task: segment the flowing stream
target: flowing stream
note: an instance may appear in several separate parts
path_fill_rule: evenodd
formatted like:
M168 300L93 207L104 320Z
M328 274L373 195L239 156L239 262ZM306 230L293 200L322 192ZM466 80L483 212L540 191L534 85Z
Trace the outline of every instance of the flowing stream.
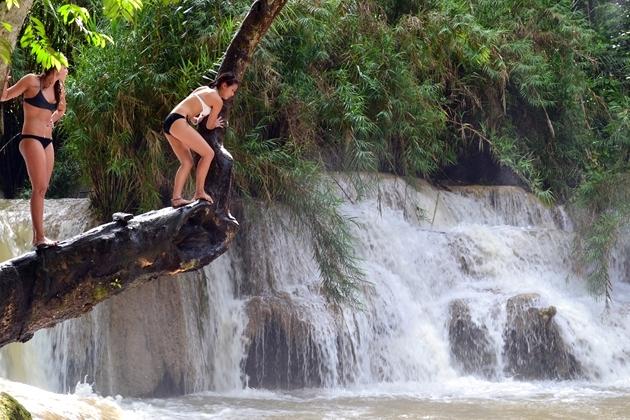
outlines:
M630 418L630 234L625 232L610 256L614 301L609 311L588 293L584 279L574 271L573 224L561 207L547 208L530 195L515 187L456 187L448 191L436 189L421 181L411 183L383 175L374 191L358 201L349 183L341 182L347 200L342 210L355 221L356 252L367 281L361 288L362 307L334 309L320 294L319 274L310 243L299 226L291 225L282 209L261 209L249 211L245 227L230 251L200 272L160 279L102 303L88 315L37 333L29 343L8 345L0 351L0 389L13 395L38 418L117 419L286 418L533 418L554 417L589 418ZM540 308L555 307L558 334L580 373L569 380L516 379L505 352L508 299L524 294L535 296ZM485 363L472 363L477 373L466 372L454 358L450 334L453 302L464 302L473 323L485 331ZM26 252L31 239L27 201L0 199L0 262ZM46 202L46 223L53 237L67 238L91 227L87 201L55 200Z

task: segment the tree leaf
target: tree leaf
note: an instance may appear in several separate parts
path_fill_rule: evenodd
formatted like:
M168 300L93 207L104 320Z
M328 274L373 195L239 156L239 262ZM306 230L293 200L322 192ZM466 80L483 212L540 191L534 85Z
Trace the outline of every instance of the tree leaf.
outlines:
M3 21L2 20L1 24L4 29L8 32L12 32L13 31L13 27L10 23Z

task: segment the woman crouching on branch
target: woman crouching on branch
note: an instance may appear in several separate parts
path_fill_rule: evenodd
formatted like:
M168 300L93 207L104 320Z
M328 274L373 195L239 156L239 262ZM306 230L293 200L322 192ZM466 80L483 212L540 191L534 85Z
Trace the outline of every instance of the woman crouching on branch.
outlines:
M0 101L6 101L23 95L23 125L20 137L19 149L25 161L32 188L30 206L33 229L33 245L37 248L55 246L59 242L46 238L43 224L44 208L44 198L48 188L54 165L54 149L52 135L54 124L64 115L66 108L64 82L69 70L65 66L58 69L54 67L40 74L28 74L20 79L15 85L8 87L9 75L5 80Z
M193 165L191 150L200 155L196 170L195 191L193 200L203 200L213 203L213 199L205 190L205 182L214 154L210 146L198 132L188 124L197 125L207 116L206 128L210 130L224 127L224 121L219 115L223 105L223 101L233 97L239 85L239 81L230 73L222 73L208 86L204 86L196 89L176 106L166 118L163 127L165 135L178 159L180 164L175 177L171 203L173 207L180 207L193 202L182 197L182 192Z

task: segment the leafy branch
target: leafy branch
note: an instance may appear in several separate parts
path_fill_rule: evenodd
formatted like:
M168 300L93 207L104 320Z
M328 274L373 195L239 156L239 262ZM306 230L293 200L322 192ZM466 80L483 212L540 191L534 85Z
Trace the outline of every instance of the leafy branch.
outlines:
M45 69L55 67L68 66L68 59L62 52L55 49L45 26L40 19L32 16L29 21L20 40L20 47L30 50L36 61ZM56 12L65 26L75 26L83 36L84 41L93 46L103 48L108 44L113 44L113 39L108 35L96 30L96 24L88 9L69 2L58 7ZM103 0L103 9L105 16L112 20L122 19L128 22L132 22L134 16L143 6L142 0ZM4 35L0 40L0 58L5 64L10 62L13 47ZM6 5L8 11L13 7L20 7L19 0L7 0ZM0 22L3 31L10 33L15 29L8 22Z

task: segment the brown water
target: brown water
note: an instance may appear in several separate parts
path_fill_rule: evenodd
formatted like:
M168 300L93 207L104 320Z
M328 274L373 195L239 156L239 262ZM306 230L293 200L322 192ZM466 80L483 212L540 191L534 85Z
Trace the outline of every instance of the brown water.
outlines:
M33 419L128 420L279 419L302 419L306 420L325 419L630 419L630 387L594 386L587 383L547 383L487 382L465 378L447 384L416 384L412 383L371 385L363 389L316 389L287 392L244 390L225 393L203 393L168 399L130 399L118 397L99 397L92 392L88 384L79 384L74 394L56 394L25 385L0 379L0 391L8 392L20 401L33 415ZM414 388L423 390L417 393Z
M396 394L381 394L370 391L316 390L287 393L275 393L267 391L244 391L231 395L206 393L173 399L134 401L122 401L126 416L150 419L208 419L212 418L231 419L257 418L274 419L419 419L630 419L630 392L626 389L604 388L573 388L568 384L538 386L524 383L520 384L506 384L508 393L516 391L513 395L486 396L479 398L441 395L433 397ZM500 393L501 384L494 384L495 391Z

